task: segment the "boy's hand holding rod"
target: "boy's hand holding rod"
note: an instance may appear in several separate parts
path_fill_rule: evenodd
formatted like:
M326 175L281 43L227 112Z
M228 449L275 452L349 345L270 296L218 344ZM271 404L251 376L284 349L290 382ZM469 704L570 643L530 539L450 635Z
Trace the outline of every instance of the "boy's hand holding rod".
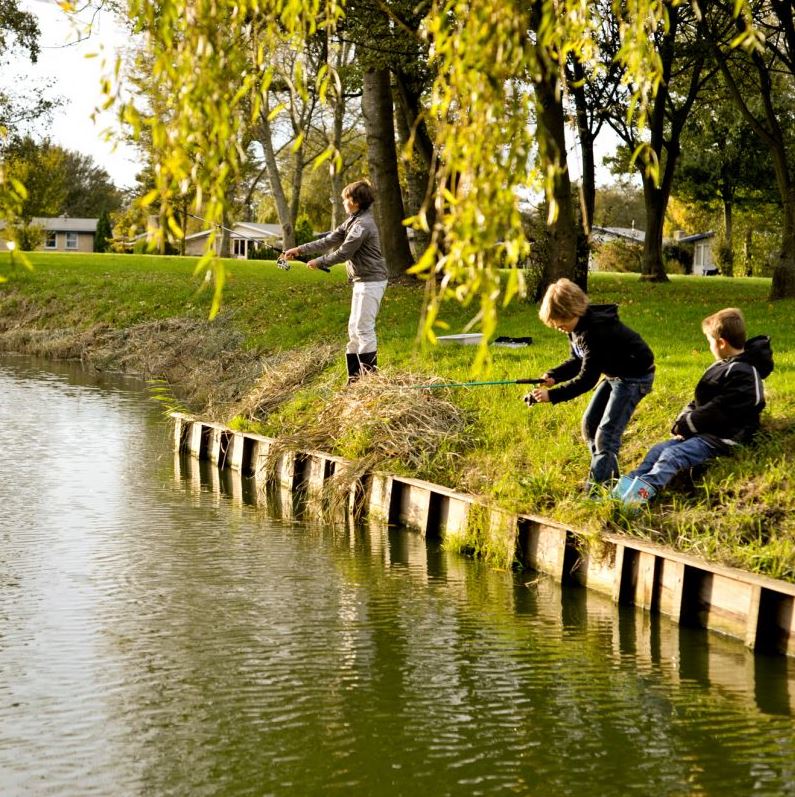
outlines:
M306 263L307 267L313 270L320 270L329 273L330 269L326 266L319 264L318 259L312 259ZM300 254L300 247L295 247L290 249L289 249L282 252L282 256L285 260L297 258Z

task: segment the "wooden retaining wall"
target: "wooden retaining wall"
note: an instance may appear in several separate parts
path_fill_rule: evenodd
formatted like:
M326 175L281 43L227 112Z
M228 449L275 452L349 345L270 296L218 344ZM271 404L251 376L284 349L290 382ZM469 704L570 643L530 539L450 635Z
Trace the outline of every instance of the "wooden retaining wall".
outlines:
M721 566L647 542L612 534L603 535L598 545L583 546L583 535L554 521L528 514L511 514L485 505L472 496L417 479L372 472L352 482L347 502L348 510L360 509L371 518L412 528L429 537L463 538L472 523L504 561L518 560L524 566L549 575L559 582L572 581L611 597L618 604L633 605L651 613L660 613L683 625L705 628L741 640L753 651L795 656L795 585ZM278 487L285 513L292 513L292 496L300 492L309 509L322 507L325 485L352 463L322 452L283 452L271 455L273 440L258 435L236 432L220 425L174 413L174 449L257 478L258 482Z

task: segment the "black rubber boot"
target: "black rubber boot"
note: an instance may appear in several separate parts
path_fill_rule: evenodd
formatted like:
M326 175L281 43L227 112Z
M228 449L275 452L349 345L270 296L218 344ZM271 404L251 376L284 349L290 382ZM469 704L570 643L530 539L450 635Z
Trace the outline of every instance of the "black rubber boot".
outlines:
M347 384L350 384L358 379L362 370L362 365L360 361L360 355L353 353L346 353L346 358L348 378Z
M377 351L363 353L358 355L361 365L361 373L363 374L377 370Z

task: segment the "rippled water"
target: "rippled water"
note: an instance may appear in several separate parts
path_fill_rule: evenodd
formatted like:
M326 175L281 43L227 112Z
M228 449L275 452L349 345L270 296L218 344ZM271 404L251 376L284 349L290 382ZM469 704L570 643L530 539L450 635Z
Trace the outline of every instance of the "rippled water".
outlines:
M580 589L561 589L534 574L495 573L403 531L291 522L274 516L249 484L171 452L171 430L137 384L85 374L78 367L0 358L0 427L3 431L0 527L0 795L522 795L795 794L795 676L788 660L752 656L739 644L622 608Z

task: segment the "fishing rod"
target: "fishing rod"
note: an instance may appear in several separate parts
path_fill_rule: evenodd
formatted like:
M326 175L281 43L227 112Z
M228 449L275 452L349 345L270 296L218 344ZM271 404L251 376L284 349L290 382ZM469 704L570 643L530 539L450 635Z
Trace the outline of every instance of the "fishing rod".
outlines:
M542 378L524 378L526 379L508 380L479 381L452 383L435 383L424 385L412 385L411 388L416 389L428 389L451 388L501 385L531 384L538 385L543 384L547 381Z

